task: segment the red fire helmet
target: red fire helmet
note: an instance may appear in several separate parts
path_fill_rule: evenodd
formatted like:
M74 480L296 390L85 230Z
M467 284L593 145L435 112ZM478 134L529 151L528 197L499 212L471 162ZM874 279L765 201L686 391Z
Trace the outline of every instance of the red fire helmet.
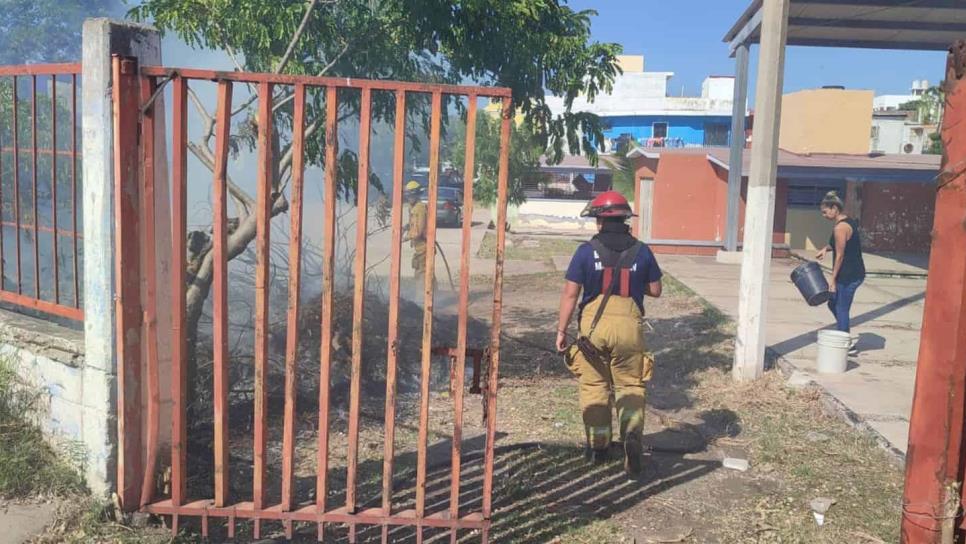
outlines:
M607 191L597 196L590 202L586 206L581 213L581 217L621 217L625 218L637 216L633 212L627 200L623 195L616 191Z

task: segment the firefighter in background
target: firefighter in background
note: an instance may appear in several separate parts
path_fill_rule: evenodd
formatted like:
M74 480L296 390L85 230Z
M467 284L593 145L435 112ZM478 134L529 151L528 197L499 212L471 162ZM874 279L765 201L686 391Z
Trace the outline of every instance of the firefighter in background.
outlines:
M597 219L598 234L577 248L568 268L560 302L556 349L564 354L567 365L578 378L580 404L586 434L588 458L598 463L607 459L612 437L612 394L616 402L620 440L623 444L625 469L631 477L642 473L643 453L642 437L645 406L645 384L651 377L653 357L646 349L642 326L645 296L660 297L662 290L661 271L651 249L631 235L626 221L634 216L627 200L617 191L608 191L593 199L580 215ZM567 328L579 300L577 342L568 345Z
M422 200L423 188L416 180L411 180L406 184L405 189L406 198L410 206L408 229L404 241L408 240L414 251L411 264L414 272L414 277L418 280L422 280L425 274L427 220L427 206Z

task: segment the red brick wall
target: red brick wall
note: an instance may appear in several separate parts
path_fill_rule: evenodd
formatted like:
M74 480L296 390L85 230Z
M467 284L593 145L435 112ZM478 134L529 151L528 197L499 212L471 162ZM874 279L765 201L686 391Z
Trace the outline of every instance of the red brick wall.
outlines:
M930 245L936 194L934 185L925 183L876 183L866 182L860 187L861 209L861 225L865 250L877 251L927 253Z

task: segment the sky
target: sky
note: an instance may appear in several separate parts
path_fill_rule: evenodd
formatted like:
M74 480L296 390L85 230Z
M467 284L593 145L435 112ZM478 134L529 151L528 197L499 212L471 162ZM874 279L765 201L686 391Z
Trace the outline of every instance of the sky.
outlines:
M728 58L728 47L721 39L752 0L685 0L674 2L659 0L571 0L567 3L576 10L594 9L599 13L592 20L592 33L595 40L622 44L626 54L644 54L646 71L674 71L669 88L674 94L680 93L683 86L686 95L700 95L701 82L709 75L734 75L734 59ZM802 47L789 47L787 51L784 87L786 92L829 85L843 85L847 88L875 90L876 94L907 94L913 80L924 79L935 85L944 77L946 52L918 52ZM758 46L751 48L751 75L749 97L753 96Z
M575 10L595 10L599 13L592 18L592 33L595 40L622 44L625 54L644 54L646 70L674 72L669 89L674 94L699 95L703 78L712 75L733 75L735 67L722 38L751 0L686 0L679 2L652 0L569 0L568 4ZM935 86L944 76L946 54L942 52L893 51L804 47L790 47L786 50L785 92L831 85L843 85L848 88L870 89L879 94L907 94L913 80L925 79ZM232 68L222 52L192 51L172 35L165 38L164 55L167 63L187 67ZM753 100L758 46L751 48L749 100Z

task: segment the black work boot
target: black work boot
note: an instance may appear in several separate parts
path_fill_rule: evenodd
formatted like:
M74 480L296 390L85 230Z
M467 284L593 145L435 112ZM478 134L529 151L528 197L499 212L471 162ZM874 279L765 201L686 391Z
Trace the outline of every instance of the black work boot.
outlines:
M631 431L627 433L624 442L624 465L625 471L630 477L635 478L641 475L643 471L643 445L639 433Z

